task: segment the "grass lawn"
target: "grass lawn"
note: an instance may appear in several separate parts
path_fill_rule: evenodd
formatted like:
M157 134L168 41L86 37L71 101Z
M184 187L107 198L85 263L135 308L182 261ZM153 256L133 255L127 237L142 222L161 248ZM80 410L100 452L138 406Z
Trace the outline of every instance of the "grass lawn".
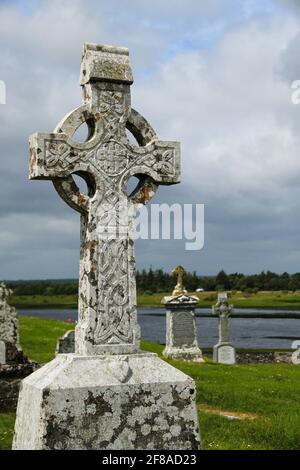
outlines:
M230 295L230 301L238 308L275 308L300 309L300 291L293 292L289 291L264 291L250 294L249 293L235 292ZM10 303L18 308L28 309L33 308L77 308L77 296L73 295L53 295L49 296L37 295L26 295L18 296L12 295ZM162 307L161 300L166 295L170 295L170 293L158 293L152 294L138 293L138 306L143 307ZM204 292L195 294L200 298L199 307L211 307L216 301L217 296L215 292Z
M12 295L9 301L9 303L17 308L29 309L34 308L45 308L43 309L52 308L77 308L78 302L77 296L73 295Z
M276 449L289 449L300 450L300 367L285 364L228 366L216 365L207 359L206 364L200 365L175 361L167 361L194 378L197 386L197 401L203 445L205 449L245 449L263 449L267 450ZM20 317L21 342L26 353L33 359L40 362L49 361L54 355L56 339L64 333L71 326L63 322L36 318ZM10 449L14 422L14 414L0 414L0 449ZM161 354L163 347L154 343L142 342L143 349ZM219 413L242 418L231 420Z
M231 304L232 302L236 308L277 308L296 309L300 309L300 291L293 292L289 291L262 291L260 292L251 294L249 293L239 292L229 293ZM138 306L161 306L161 300L164 295L171 295L169 294L158 293L154 294L138 294ZM203 292L199 293L193 293L199 297L199 307L211 307L216 302L217 298L216 292Z
M65 332L75 327L63 321L58 320L44 319L28 317L19 317L20 327L20 342L25 353L31 359L39 363L45 363L53 359L56 346L57 339L65 334Z

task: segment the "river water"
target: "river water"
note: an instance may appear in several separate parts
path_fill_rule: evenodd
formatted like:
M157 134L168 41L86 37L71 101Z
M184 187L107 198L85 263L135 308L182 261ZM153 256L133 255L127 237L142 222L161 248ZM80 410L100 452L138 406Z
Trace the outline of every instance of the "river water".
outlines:
M251 348L255 349L264 348L284 349L292 347L293 341L300 339L300 311L283 311L268 309L264 310L254 309L235 309L236 319L234 315L231 319L231 334L232 340L235 346L241 348ZM141 329L143 339L165 344L166 329L165 310L161 308L138 308L138 318ZM218 342L218 322L217 318L211 317L211 309L196 309L198 339L200 347L211 347ZM62 320L77 321L77 311L70 309L41 309L37 310L20 310L19 316L29 316ZM278 316L291 315L298 315L299 318L270 318L274 313ZM238 316L243 314L243 319Z

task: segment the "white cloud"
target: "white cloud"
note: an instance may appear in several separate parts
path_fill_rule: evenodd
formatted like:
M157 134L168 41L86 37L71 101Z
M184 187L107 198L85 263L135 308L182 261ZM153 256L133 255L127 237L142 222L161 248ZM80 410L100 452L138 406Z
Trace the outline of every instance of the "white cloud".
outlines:
M161 72L147 88L143 83L136 86L134 102L142 103L144 112L154 121L161 134L168 139L179 138L183 144L184 176L194 188L201 186L204 197L211 197L216 188L214 183L218 182L218 194L223 193L228 196L238 194L240 190L256 190L265 191L274 190L274 196L280 183L287 185L299 169L299 160L297 156L299 141L298 135L293 132L293 125L300 112L291 102L291 93L290 84L282 80L277 71L280 64L282 48L292 39L296 32L294 22L276 23L270 24L251 24L245 28L228 33L213 51L182 54L164 66Z

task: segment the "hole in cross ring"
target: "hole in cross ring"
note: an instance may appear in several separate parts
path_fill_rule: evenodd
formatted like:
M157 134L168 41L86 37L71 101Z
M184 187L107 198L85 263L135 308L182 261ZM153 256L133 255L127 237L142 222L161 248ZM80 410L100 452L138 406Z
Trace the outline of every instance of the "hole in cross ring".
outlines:
M72 174L74 180L80 192L81 193L87 196L92 197L94 196L96 189L96 184L94 178L89 173L85 172L78 172Z
M72 136L72 140L75 142L80 143L84 143L89 141L93 137L95 130L95 124L93 119L88 119L88 120L82 123L76 130Z

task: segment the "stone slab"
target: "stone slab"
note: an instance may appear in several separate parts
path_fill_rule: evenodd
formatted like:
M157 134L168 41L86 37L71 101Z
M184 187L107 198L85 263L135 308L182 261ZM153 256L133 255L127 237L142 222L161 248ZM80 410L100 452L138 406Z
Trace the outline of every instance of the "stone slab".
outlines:
M199 362L204 362L201 350L198 345L197 338L196 326L194 308L189 305L172 306L168 305L167 307L166 322L166 346L163 352L164 357L180 360L183 360Z
M202 351L197 347L193 348L178 348L166 347L163 352L163 356L167 358L175 359L176 360L189 361L203 363L205 362L202 355Z
M200 443L195 396L195 385L192 379L160 359L154 354L142 353L133 355L84 357L73 354L58 355L55 359L25 379L22 384L18 406L13 449L17 450L60 449L95 449L158 449L195 450L200 448Z
M232 365L236 364L236 358L235 349L232 345L228 344L219 344L213 347L213 356L214 362L215 362L228 365Z
M194 317L190 311L180 311L172 313L172 328L173 340L174 346L180 348L189 346L192 347L195 339L195 330Z

